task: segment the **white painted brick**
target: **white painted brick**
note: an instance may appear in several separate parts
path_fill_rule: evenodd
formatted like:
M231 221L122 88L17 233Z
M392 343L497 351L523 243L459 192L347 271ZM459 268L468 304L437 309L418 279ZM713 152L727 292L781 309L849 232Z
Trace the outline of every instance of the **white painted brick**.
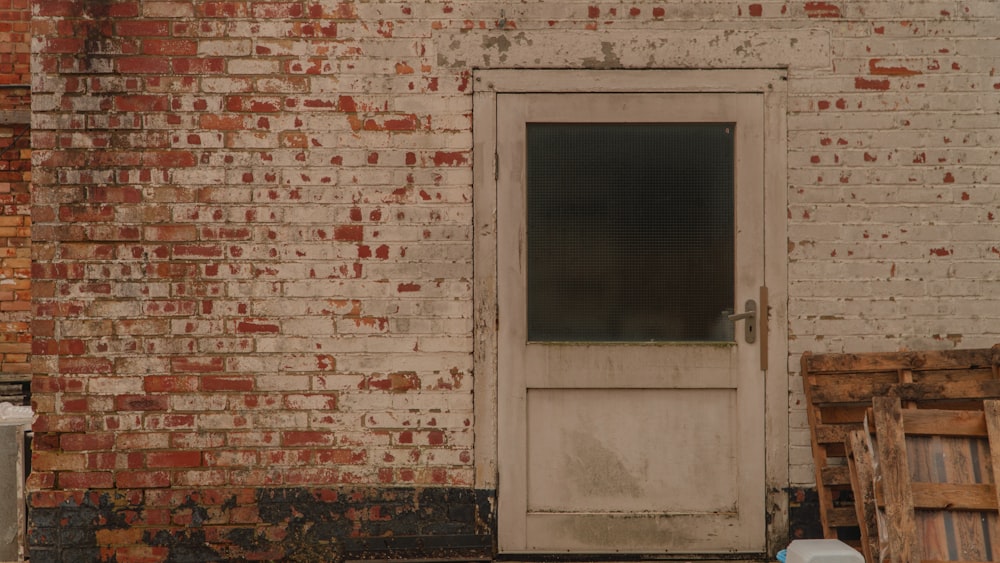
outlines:
M258 375L254 377L255 385L256 389L263 391L304 391L311 390L310 378L309 376L283 374L281 375Z
M254 59L230 59L227 63L227 72L233 75L272 75L277 74L280 69L280 62L276 60L264 60L256 58Z
M287 429L298 430L308 428L309 412L298 412L278 411L271 413L255 413L251 416L253 423L252 428L281 429Z
M202 56L216 56L235 57L252 55L253 43L248 39L204 39L198 42L198 54Z

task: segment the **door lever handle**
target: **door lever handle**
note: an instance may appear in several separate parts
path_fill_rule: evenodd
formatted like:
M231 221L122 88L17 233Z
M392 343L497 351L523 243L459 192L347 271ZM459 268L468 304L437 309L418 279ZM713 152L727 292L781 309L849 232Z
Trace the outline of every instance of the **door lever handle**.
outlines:
M729 320L734 321L745 320L744 329L744 338L747 343L754 343L756 339L757 309L757 303L752 299L745 301L745 311L737 314L728 315Z

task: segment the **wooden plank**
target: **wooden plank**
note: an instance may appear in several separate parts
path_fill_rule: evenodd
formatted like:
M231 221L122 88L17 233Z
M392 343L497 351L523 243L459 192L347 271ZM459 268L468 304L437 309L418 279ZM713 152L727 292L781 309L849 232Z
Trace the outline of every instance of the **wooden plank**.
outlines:
M807 400L807 416L809 425L811 429L810 436L813 455L815 476L817 487L817 493L820 510L821 527L825 538L832 539L838 539L837 528L829 524L829 515L833 508L832 491L830 487L824 485L822 472L827 466L827 448L818 442L815 429L821 424L819 408L808 408L808 406L818 404L813 400L812 395L815 391L809 378L810 362L814 357L807 351L801 358L801 371L804 380L803 384Z
M922 383L929 383L955 381L984 380L995 379L992 375L992 371L986 367L978 367L974 368L946 370L933 370L914 372L915 376L915 382Z
M822 468L822 482L826 485L846 485L851 484L851 480L849 468L846 466L835 466L831 467Z
M850 433L845 444L848 459L849 475L855 499L855 511L861 534L861 549L867 563L877 563L879 559L879 548L878 517L874 486L874 458L871 448L870 437L865 430L857 430Z
M946 410L934 409L905 409L902 414L906 435L966 436L973 437L987 437L987 423L981 411Z
M829 511L828 518L831 527L840 527L856 525L857 521L854 507L853 506L847 506L835 507Z
M889 371L908 368L914 370L955 369L979 367L989 367L995 363L996 354L990 349L967 349L965 350L949 350L914 352L892 352L880 353L804 355L805 367L810 373L838 372L856 372Z
M997 510L996 488L993 484L979 483L960 484L950 483L934 483L912 482L910 485L915 509L960 510Z
M854 423L834 425L820 425L815 429L816 441L822 444L843 444L850 432L861 429L861 423L859 421Z
M834 424L857 423L863 420L867 410L871 408L870 400L866 403L853 406L838 405L824 406L819 406L821 419L824 424Z
M903 425L901 401L897 398L877 397L873 399L873 419L878 438L876 448L878 455L879 473L877 479L881 483L885 500L887 524L887 547L893 555L893 561L900 563L921 563L913 498L909 485L910 481L910 471L906 453L905 435Z
M943 381L931 382L899 383L879 382L871 383L859 380L834 387L827 387L820 383L813 384L810 395L815 404L845 403L863 403L876 396L896 396L906 401L929 401L966 399L1000 398L1000 380L984 380ZM982 369L987 372L990 367Z
M887 395L896 396L905 401L918 401L931 403L942 400L1000 398L1000 380L973 380L928 382L897 385L888 390ZM984 372L991 368L983 368Z
M984 417L986 422L990 447L989 462L995 485L1000 479L1000 401L992 400L984 401ZM998 487L994 487L994 491L997 496L998 503L1000 503L1000 491Z

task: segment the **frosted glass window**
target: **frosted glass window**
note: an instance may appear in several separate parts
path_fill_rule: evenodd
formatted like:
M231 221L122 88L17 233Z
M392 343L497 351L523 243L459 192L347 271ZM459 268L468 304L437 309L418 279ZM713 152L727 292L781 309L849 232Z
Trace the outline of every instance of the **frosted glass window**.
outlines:
M528 337L529 341L628 342L671 341L733 341L733 323L726 318L734 307L734 123L581 124L528 123L527 128L527 294Z

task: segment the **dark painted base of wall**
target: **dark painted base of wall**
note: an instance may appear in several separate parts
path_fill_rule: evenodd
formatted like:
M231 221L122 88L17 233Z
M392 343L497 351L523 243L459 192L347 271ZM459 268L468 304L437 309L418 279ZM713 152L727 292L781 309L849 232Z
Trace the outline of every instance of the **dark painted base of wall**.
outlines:
M28 538L32 563L94 561L196 563L223 561L273 561L334 562L350 559L411 558L491 558L493 553L493 491L452 488L363 488L328 490L277 488L252 491L157 491L103 491L69 496L55 507L30 508Z
M818 495L816 489L812 488L788 488L789 500L789 541L797 539L823 539L823 534L820 517Z
M34 494L29 512L29 544L32 563L119 562L133 561L179 563L200 563L226 561L268 561L335 562L351 559L443 559L488 560L495 557L495 491L458 488L396 488L362 487L338 489L279 488L202 491L166 489L66 492L59 503L46 503L54 493ZM822 538L816 491L812 489L789 489L789 539Z

